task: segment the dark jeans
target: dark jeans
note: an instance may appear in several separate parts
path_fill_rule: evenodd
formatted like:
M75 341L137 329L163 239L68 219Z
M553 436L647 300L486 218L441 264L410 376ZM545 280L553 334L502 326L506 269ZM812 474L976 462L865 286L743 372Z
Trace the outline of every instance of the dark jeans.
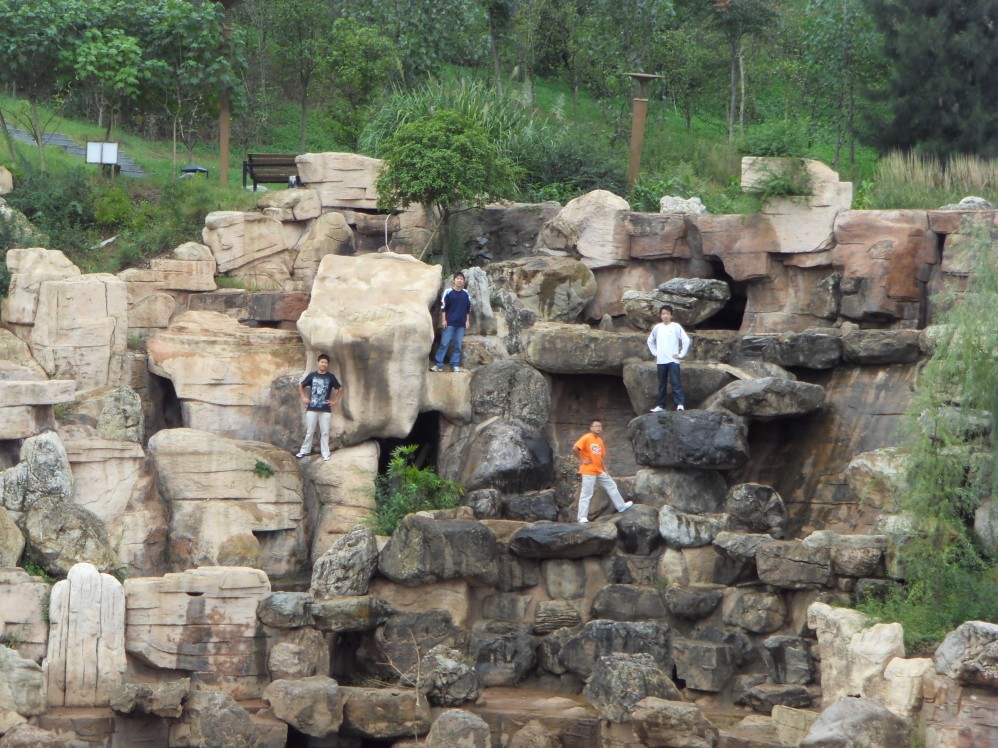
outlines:
M657 364L659 389L658 390L658 406L666 409L667 388L667 384L671 384L673 391L673 399L677 405L684 405L684 396L682 388L680 368L680 363Z

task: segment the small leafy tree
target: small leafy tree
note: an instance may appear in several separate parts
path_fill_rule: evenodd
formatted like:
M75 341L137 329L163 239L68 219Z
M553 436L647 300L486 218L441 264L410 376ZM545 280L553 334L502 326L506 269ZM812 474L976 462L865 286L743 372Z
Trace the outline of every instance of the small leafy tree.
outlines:
M397 446L392 452L386 473L376 479L376 513L369 523L373 531L380 535L391 535L405 516L410 513L427 510L452 508L457 506L463 491L460 485L442 478L431 468L419 468L413 462L416 445Z
M468 118L452 110L433 112L429 117L401 125L383 144L382 153L384 165L377 179L378 208L388 211L418 203L439 217L437 230L445 232L450 215L458 204L479 205L487 201L509 197L515 193L519 167L501 151L499 144L489 138L481 127ZM449 269L449 258L445 258L445 269Z
M100 30L91 28L86 30L80 43L63 53L64 63L71 71L76 80L84 85L92 101L98 117L98 127L106 124L105 139L110 141L114 124L121 108L136 99L146 73L142 58L142 50L138 40L119 29Z
M998 495L998 319L993 312L998 304L998 238L984 226L974 226L958 249L973 260L973 270L964 293L949 300L951 306L942 316L944 335L920 375L910 412L908 485L902 506L914 520L914 537L902 547L901 562L905 583L885 604L867 603L866 609L878 616L903 623L909 646L917 651L939 640L965 619L998 621L998 554L982 545L972 532L975 512L982 502Z

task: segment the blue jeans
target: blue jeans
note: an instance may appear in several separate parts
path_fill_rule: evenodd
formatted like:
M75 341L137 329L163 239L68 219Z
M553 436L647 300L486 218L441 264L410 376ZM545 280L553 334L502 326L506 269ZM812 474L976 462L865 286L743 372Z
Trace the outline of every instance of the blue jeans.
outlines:
M460 364L463 347L463 340L465 333L465 327L460 327L448 325L443 332L440 345L437 351L435 359L438 366L443 366L444 359L449 345L453 343L451 359L451 366L454 367Z
M673 399L677 405L684 405L684 397L681 380L680 365L677 361L676 363L657 364L658 378L658 406L662 408L666 408L667 388L667 384L671 384L673 391Z

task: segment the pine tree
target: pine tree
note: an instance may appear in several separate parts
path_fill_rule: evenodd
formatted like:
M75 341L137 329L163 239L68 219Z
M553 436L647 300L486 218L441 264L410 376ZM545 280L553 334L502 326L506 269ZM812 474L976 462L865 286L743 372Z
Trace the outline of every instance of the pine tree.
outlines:
M884 123L875 123L871 130L881 145L905 148L917 147L941 156L957 153L972 153L989 156L998 156L998 87L994 73L998 59L998 0L868 0L871 12L884 36L886 56L893 62L893 71L885 91L875 92L875 100L886 102L891 112Z

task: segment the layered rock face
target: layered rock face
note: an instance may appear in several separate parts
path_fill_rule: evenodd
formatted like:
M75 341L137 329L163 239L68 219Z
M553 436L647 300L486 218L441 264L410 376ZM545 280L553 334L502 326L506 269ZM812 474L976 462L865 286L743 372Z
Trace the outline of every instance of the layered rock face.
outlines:
M996 736L995 624L970 621L951 633L932 657L907 657L900 625L874 622L847 606L863 595L885 593L905 577L896 553L911 533L898 501L907 489L895 432L920 364L933 347L931 290L966 280L969 259L960 254L966 211L850 211L850 186L818 163L804 164L815 194L802 201L769 201L758 216L716 216L670 201L659 214L635 214L621 198L598 191L561 206L490 206L465 216L476 267L466 271L473 302L462 373L428 374L443 279L441 269L414 259L430 233L419 210L379 216L373 189L380 162L351 154L305 154L298 161L305 188L267 193L256 212L211 213L200 241L116 277L83 275L59 252L14 249L0 349L0 567L0 714L1 741L77 741L92 746L280 746L305 739L311 745L544 746L905 745L915 724L928 745L989 745ZM386 494L406 487L378 479L389 453L401 440L419 444L418 455L466 490L461 507L408 514L390 538L376 538L367 523ZM332 456L294 457L303 433L298 381L324 351L345 392L332 414ZM672 304L694 343L682 367L686 410L655 412L659 381L645 341L663 303ZM595 417L603 421L609 471L632 506L619 515L599 490L586 525L573 522L580 481L571 447ZM749 160L743 165L745 189L756 189L769 170L801 166ZM976 520L985 543L993 520L987 503ZM216 272L245 288L216 289ZM15 565L57 578L53 587Z

